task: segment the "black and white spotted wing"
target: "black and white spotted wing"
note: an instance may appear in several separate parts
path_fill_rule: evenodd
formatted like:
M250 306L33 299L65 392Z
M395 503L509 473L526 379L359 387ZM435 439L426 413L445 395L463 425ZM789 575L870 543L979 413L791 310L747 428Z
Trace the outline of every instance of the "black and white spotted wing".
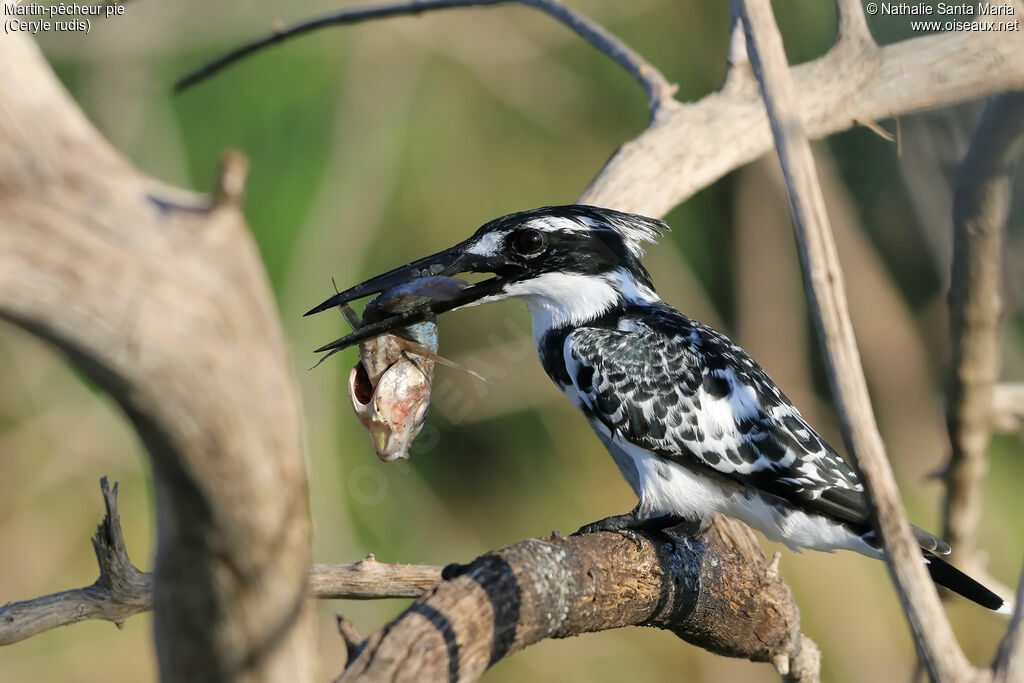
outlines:
M759 366L725 336L667 306L636 308L616 317L615 327L585 326L568 332L562 347L568 380L574 383L583 411L630 443L692 469L706 468L738 483L784 499L797 507L859 526L868 520L867 502L856 473L804 420L798 411Z

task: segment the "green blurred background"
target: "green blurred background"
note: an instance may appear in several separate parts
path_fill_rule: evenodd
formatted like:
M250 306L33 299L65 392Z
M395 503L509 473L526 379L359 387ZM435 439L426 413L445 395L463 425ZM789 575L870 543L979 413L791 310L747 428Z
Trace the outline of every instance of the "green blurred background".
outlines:
M641 132L647 120L643 94L620 69L552 20L524 8L468 9L320 32L267 51L178 97L170 84L187 69L280 21L289 22L344 5L313 0L286 3L141 0L127 4L124 17L95 22L90 35L43 35L39 41L61 78L98 128L146 173L186 187L209 190L222 150L240 148L252 162L245 209L272 279L305 403L316 561L340 564L374 553L379 560L443 564L630 509L635 498L588 426L547 380L534 357L525 310L515 302L458 313L441 323L442 352L491 378L495 387L439 367L432 413L409 462L380 464L349 406L344 384L355 355L351 350L311 372L312 349L346 330L340 316L300 317L331 292L330 277L344 285L456 242L488 219L514 210L573 201L618 145ZM950 259L950 177L980 107L977 103L900 120L900 148L861 128L816 146L849 286L852 308L881 426L912 519L938 532L941 488L930 476L947 457L940 388L948 361L945 297ZM0 601L14 601L93 582L97 573L88 539L101 515L100 475L121 481L121 510L130 552L143 569L152 566L153 506L145 455L117 409L51 349L13 327L0 326L0 549ZM727 332L755 356L832 444L841 444L803 298L784 194L772 156L721 179L667 216L674 230L647 258L661 296L682 310ZM884 565L852 554L794 554L783 549L781 570L798 598L806 632L822 646L826 680L907 680L913 668L913 647ZM500 663L486 676L489 681L778 680L769 666L714 656L653 629L627 629L541 644ZM606 24L678 83L680 100L696 100L716 88L723 78L729 17L726 2L573 0L573 5ZM87 622L0 649L0 681L149 681L155 672L149 615L131 618L121 632L106 622ZM1024 466L1020 433L996 438L979 543L997 580L1013 585L1024 554L1024 514L1019 498ZM830 2L795 0L775 6L792 62L811 60L830 47L835 22ZM344 651L332 618L340 610L367 634L399 612L404 602L321 602L320 659L325 681L337 673ZM1004 344L1004 377L1024 379L1020 264L1024 258L1018 207L1006 249L1009 298ZM956 599L948 607L966 652L978 663L990 660L1006 622ZM906 20L871 22L881 43L910 37Z

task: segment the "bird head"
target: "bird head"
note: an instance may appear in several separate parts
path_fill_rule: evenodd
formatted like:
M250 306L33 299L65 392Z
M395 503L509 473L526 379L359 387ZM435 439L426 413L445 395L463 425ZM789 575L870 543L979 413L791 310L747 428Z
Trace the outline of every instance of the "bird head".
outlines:
M538 314L550 325L577 323L596 317L623 300L657 300L651 281L641 262L644 243L652 243L668 229L661 220L582 204L541 208L510 214L484 224L468 239L442 251L394 269L334 295L304 315L310 315L405 284L417 278L436 275L451 276L468 273L484 273L494 275L442 298L432 299L365 326L344 337L319 348L318 352L340 349L457 308L511 298L524 299L537 320Z

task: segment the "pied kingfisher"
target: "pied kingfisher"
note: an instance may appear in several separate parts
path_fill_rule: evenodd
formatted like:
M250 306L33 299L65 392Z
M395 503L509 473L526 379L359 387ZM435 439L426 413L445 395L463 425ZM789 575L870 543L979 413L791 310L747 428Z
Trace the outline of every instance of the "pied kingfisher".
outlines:
M632 511L583 526L577 534L605 530L632 536L633 529L660 529L717 512L739 519L786 546L826 551L847 549L880 559L882 546L870 524L867 498L858 476L806 421L765 372L746 353L723 334L680 313L660 299L641 260L644 242L654 242L668 227L660 220L591 206L571 205L542 208L508 215L484 224L472 237L448 249L376 277L328 299L306 315L374 294L419 277L473 272L495 274L491 278L367 326L317 350L329 352L459 307L512 298L523 299L531 315L534 340L543 368L566 397L586 416L640 500ZM913 527L934 581L992 610L1011 612L1008 603L935 555L949 553L949 547L934 535Z

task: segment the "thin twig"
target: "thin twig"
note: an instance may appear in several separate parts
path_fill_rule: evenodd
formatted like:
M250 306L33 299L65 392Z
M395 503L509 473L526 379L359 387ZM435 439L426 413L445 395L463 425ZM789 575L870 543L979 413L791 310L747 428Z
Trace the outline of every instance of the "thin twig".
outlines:
M1024 149L1024 93L1011 93L990 100L980 118L968 151L957 170L953 209L953 261L949 294L952 361L947 383L946 418L951 447L950 459L943 476L946 486L944 509L945 538L962 564L970 559L982 508L982 485L988 465L987 452L994 424L993 392L999 373L998 333L1002 307L1003 237L1012 202L1014 169Z
M652 117L660 104L675 93L676 88L668 82L661 72L634 50L595 21L557 0L414 0L407 2L346 10L324 14L269 33L242 45L188 73L176 83L175 90L179 92L211 76L226 67L257 51L300 35L331 26L346 25L398 16L417 15L426 12L448 9L515 4L527 6L542 11L565 25L612 59L630 74L644 89L647 96L649 110Z
M809 301L826 355L826 364L846 446L861 471L886 549L886 559L919 648L933 678L937 680L960 680L971 674L972 668L959 648L922 561L918 545L914 542L874 418L850 318L839 261L810 147L799 112L781 38L768 0L742 0L749 55L759 82L786 181Z

